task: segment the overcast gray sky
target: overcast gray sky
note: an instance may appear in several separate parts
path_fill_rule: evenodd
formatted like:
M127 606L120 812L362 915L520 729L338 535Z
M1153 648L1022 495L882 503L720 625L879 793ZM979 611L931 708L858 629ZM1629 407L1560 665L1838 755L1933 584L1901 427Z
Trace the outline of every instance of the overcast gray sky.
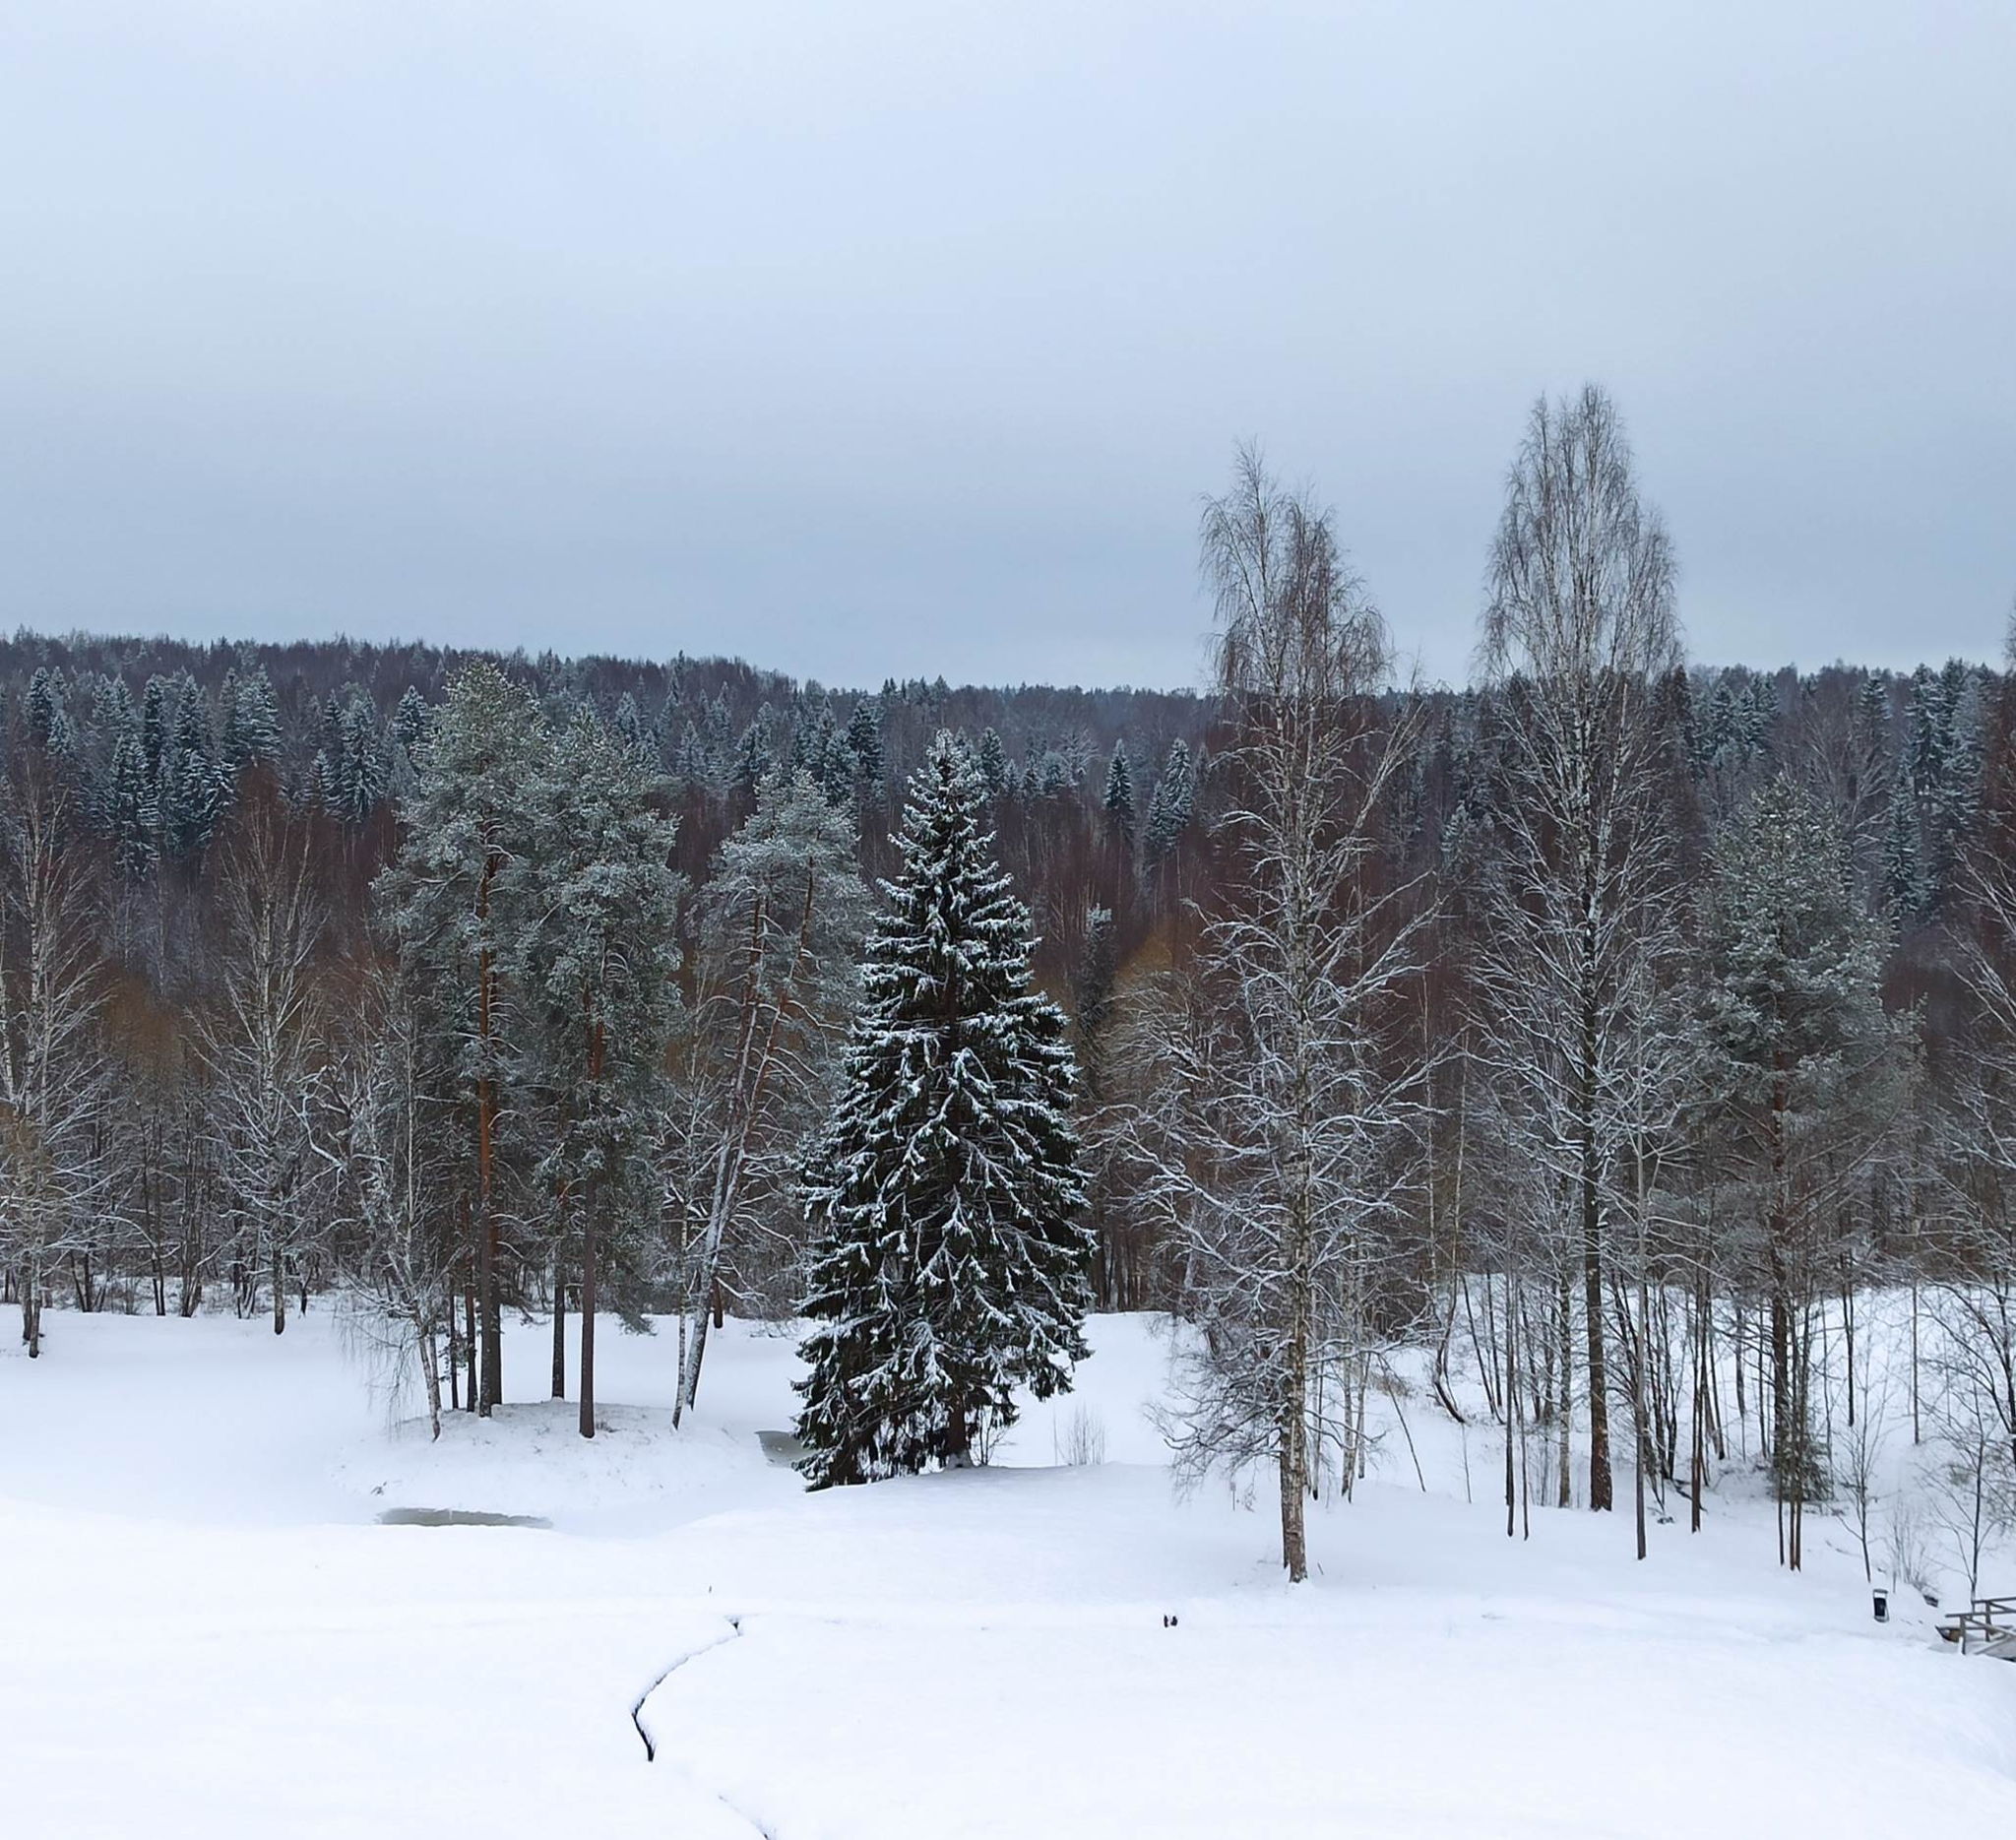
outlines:
M1315 3L962 0L12 0L0 33L0 623L275 637L332 633L650 654L724 652L842 684L922 673L982 680L1193 681L1207 616L1193 566L1196 506L1248 435L1327 499L1399 642L1435 677L1465 674L1499 486L1532 397L1599 378L1615 394L1678 548L1695 656L1748 664L1996 656L2016 578L2016 3Z

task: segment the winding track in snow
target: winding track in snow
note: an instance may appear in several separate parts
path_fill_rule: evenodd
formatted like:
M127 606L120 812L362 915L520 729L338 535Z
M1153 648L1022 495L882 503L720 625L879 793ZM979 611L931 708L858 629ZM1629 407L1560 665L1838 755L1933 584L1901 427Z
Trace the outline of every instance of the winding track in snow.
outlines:
M687 1652L673 1661L639 1693L630 1710L632 1724L644 1745L648 1762L655 1762L657 1751L653 1739L643 1724L641 1713L648 1700L671 1675L702 1655L738 1637L741 1632L740 1617L727 1617L727 1632Z
M742 1632L742 1618L733 1616L727 1618L727 1632L678 1657L639 1694L631 1709L631 1722L644 1745L648 1762L656 1762L657 1746L642 1719L642 1712L651 1697L671 1676L699 1657L738 1638ZM700 1785L725 1808L765 1840L775 1840L772 1830L717 1790Z

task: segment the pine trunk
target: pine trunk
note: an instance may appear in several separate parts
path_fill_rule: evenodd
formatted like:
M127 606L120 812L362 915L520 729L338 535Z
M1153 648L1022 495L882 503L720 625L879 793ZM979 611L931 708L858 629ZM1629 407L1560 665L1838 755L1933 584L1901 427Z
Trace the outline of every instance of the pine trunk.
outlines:
M583 1438L595 1437L595 1342L597 1296L597 1260L596 1184L591 1180L588 1186L584 1219L581 1290L580 1385L579 1430Z
M557 1243L553 1252L551 1288L552 1298L551 1398L564 1399L566 1373L565 1351L565 1291L562 1256Z

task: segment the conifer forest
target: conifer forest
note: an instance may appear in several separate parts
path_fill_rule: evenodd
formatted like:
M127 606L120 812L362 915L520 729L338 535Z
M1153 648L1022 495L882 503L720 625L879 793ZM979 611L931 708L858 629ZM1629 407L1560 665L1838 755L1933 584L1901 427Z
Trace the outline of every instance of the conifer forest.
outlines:
M1783 0L1448 5L886 0L694 8L636 0L11 0L0 8L0 1840L1957 1840L2016 1834L2016 5Z
M1719 1706L1731 1668L1798 1714L1775 1736L1733 1697L1714 1729L1730 1833L1758 1796L1809 1795L1823 1732L1901 1759L1883 1798L1832 1790L1840 1832L1893 1832L1937 1753L1947 1819L2002 1806L2009 1777L1978 1722L1982 1676L1915 1673L1841 1612L1852 1591L1932 1648L2008 1658L2016 1490L2016 674L1964 661L1770 673L1688 657L1673 548L1606 393L1535 404L1490 542L1472 683L1412 680L1336 515L1244 448L1197 526L1213 664L1198 691L799 682L739 663L19 635L0 649L7 749L0 825L0 1296L20 1324L6 1394L29 1499L0 1513L32 1578L119 1578L135 1629L66 1655L55 1688L0 1668L0 1731L47 1756L109 1681L131 1756L179 1779L209 1719L244 1720L272 1659L260 1628L194 1652L160 1614L216 1534L39 1518L35 1491L225 1518L236 1574L292 1603L301 1700L278 1765L444 1821L473 1781L508 1832L580 1792L527 1775L547 1743L627 1831L784 1832L838 1806L880 1834L887 1760L960 1743L960 1700L982 1681L1015 1696L1017 1743L1058 1748L1091 1681L1131 1744L1207 1758L1224 1720L1252 1756L1287 1681L1297 1753L1319 1759L1336 1710L1385 1736L1381 1779L1409 1807L1478 1806L1520 1770L1560 1693L1623 1762L1590 1774L1573 1805L1601 1823L1647 1777L1631 1745L1643 1705ZM1231 1831L1249 1800L1236 1769L1175 1770L1149 1792L1093 1762L970 1803L956 1773L922 1772L907 1832L1135 1831ZM1451 1777L1384 1677L1414 1665L1427 1694L1489 1689L1525 1707ZM526 1538L578 1539L638 1597L580 1596ZM501 1546L367 1547L385 1528L459 1527ZM1560 1617L1650 1618L1623 1654ZM50 1792L57 1808L125 1798L118 1774ZM1150 1628L1204 1644L1190 1664L1132 1650ZM528 1745L500 1773L482 1736L496 1718ZM359 1763L425 1733L425 1767ZM437 1722L473 1678L486 1720ZM162 1722L159 1680L201 1681Z
M1066 1386L1086 1311L1160 1311L1190 1327L1168 1429L1179 1467L1261 1466L1279 1476L1281 1563L1304 1575L1303 1504L1362 1473L1367 1404L1403 1349L1424 1352L1435 1411L1504 1428L1507 1524L1537 1501L1633 1514L1702 1507L1743 1426L1770 1473L1781 1560L1799 1567L1808 1513L1855 1486L1863 1299L1907 1297L1911 1423L1940 1420L1979 1486L1984 1532L2016 1516L2016 701L2002 672L1955 659L1902 671L1727 669L1686 656L1670 536L1639 492L1616 409L1597 390L1534 409L1493 542L1473 686L1409 684L1333 514L1245 454L1201 523L1202 569L1218 600L1215 680L1199 693L800 683L733 662L461 656L422 646L216 645L20 633L0 651L6 717L3 1283L28 1354L61 1363L70 1313L233 1314L284 1332L302 1313L359 1301L419 1378L432 1424L502 1402L506 1320L550 1322L550 1387L594 1436L597 1316L660 1324L683 1415L724 1319L820 1322L801 1430L814 1483L967 1461L1014 1422L1016 1383ZM983 1016L981 1060L941 1045ZM1481 1390L1463 1404L1448 1378L1459 1357Z

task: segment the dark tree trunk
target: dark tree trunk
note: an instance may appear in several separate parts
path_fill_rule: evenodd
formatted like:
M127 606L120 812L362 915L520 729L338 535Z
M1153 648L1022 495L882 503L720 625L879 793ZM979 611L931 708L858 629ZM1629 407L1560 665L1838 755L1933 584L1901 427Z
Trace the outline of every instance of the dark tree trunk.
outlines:
M476 1302L473 1288L465 1291L465 1346L467 1364L465 1410L474 1413L478 1410L478 1367Z
M564 1399L566 1374L564 1328L565 1318L565 1288L561 1253L556 1245L553 1256L552 1301L551 1398Z
M597 1295L597 1210L595 1185L590 1183L583 1220L583 1249L581 1287L580 1390L579 1429L583 1438L595 1437L595 1349Z

